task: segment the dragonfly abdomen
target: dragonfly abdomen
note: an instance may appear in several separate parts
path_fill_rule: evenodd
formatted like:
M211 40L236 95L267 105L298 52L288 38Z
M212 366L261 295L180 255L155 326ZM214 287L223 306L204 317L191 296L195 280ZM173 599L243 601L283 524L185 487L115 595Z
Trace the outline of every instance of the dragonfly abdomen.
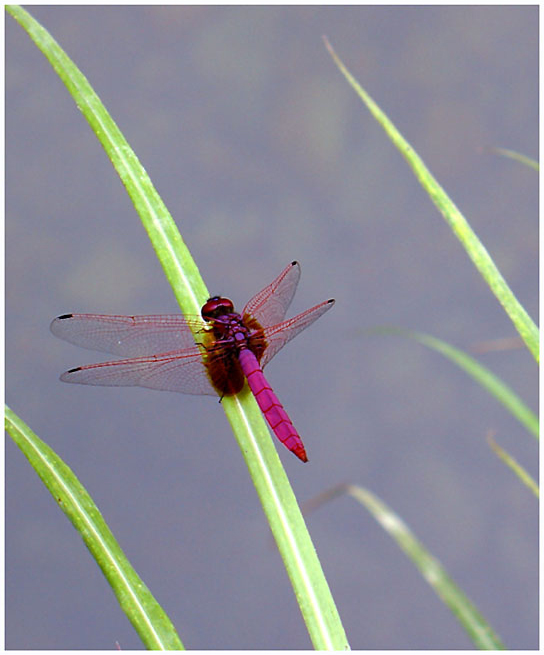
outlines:
M260 408L277 438L291 451L304 462L308 461L304 446L299 435L282 405L268 383L254 354L248 348L242 348L238 355L240 364L248 382L250 388Z

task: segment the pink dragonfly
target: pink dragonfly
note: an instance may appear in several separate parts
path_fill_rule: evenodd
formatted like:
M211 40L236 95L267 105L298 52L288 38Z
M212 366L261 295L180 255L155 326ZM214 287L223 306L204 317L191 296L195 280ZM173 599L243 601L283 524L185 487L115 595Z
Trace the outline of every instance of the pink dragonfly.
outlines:
M281 442L305 463L308 459L302 441L286 412L264 376L262 369L283 346L333 306L334 300L325 301L290 319L283 320L294 295L300 276L300 265L293 260L275 280L252 298L240 314L234 312L233 304L229 299L217 296L211 298L202 306L201 315L205 325L199 317L185 318L179 315L113 316L92 314L65 314L54 319L50 327L54 335L78 346L131 358L72 368L61 375L61 381L82 384L112 386L137 386L184 393L226 396L240 392L246 380L272 430Z

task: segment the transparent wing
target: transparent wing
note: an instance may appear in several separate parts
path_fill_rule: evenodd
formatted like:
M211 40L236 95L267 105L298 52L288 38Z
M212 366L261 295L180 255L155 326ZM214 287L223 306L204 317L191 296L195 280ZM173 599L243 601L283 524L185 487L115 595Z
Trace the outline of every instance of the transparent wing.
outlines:
M73 344L89 349L127 357L138 357L187 349L196 345L191 328L202 329L202 321L196 317L186 320L182 315L160 315L126 316L87 314L67 314L53 319L50 328L54 335Z
M242 317L248 315L255 318L263 328L269 327L282 321L285 317L286 312L292 300L300 278L300 267L297 261L292 261L274 281L258 293L247 303L242 312Z
M160 390L164 390L192 394L217 395L209 379L199 351L197 347L193 347L187 350L146 357L135 358L88 365L69 370L61 375L60 379L65 382L103 386L137 386Z
M56 318L51 324L51 330L54 335L76 345L89 349L132 358L130 359L94 364L71 369L61 376L62 381L82 384L108 386L136 386L194 394L217 395L209 380L199 347L195 343L191 327L201 328L202 322L196 318L187 320L179 315L115 316L88 314L68 314Z
M298 334L309 326L334 305L334 299L323 302L311 308L292 318L272 326L264 329L265 338L268 344L260 361L261 368L265 366L279 350Z

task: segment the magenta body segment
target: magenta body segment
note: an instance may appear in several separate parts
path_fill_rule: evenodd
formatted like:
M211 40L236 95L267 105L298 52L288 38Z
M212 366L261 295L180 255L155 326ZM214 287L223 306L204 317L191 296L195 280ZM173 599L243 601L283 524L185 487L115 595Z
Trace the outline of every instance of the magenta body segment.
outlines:
M267 381L254 354L249 349L242 349L238 355L241 366L250 388L261 410L277 438L291 451L304 462L308 461L303 442L279 400Z

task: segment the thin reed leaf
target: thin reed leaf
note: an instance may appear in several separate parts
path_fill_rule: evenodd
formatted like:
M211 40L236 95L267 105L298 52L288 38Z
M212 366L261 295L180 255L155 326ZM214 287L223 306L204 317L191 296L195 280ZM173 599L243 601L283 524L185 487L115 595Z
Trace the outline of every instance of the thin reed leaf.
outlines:
M462 369L499 401L535 438L539 439L539 421L536 415L507 384L502 381L487 368L478 362L471 356L459 349L441 340L424 333L392 327L380 327L370 331L379 334L393 334L410 338L442 354Z
M53 38L29 13L19 6L9 6L5 9L18 21L47 59L68 90L106 152L125 187L140 217L181 308L185 314L200 315L200 308L209 296L208 292L195 263L182 238L174 221L137 157L86 78Z
M22 451L53 497L55 501L76 528L111 586L121 607L131 622L147 649L160 650L181 650L183 646L171 621L131 565L108 527L95 503L71 470L52 449L43 442L7 405L5 411L5 428Z
M411 145L407 142L387 116L363 88L344 65L326 38L324 37L325 45L339 69L411 167L416 177L444 217L450 227L465 249L468 255L503 307L535 359L539 362L539 330L531 318L512 292L486 249L472 229L469 223L433 176Z
M488 434L488 441L489 445L495 453L514 473L533 493L539 499L539 488L537 482L530 475L509 453L496 443L491 434Z
M476 648L490 650L506 649L504 645L488 623L468 598L453 581L442 566L417 539L405 523L382 501L368 490L354 484L343 484L332 488L306 503L303 507L304 511L314 510L321 505L344 494L350 496L365 507L382 527L395 541L421 573L424 578L451 611L470 637Z
M538 172L539 170L539 163L535 160L527 156L512 150L508 149L495 147L496 148L491 148L491 152L501 155L505 157L510 158L529 167Z

